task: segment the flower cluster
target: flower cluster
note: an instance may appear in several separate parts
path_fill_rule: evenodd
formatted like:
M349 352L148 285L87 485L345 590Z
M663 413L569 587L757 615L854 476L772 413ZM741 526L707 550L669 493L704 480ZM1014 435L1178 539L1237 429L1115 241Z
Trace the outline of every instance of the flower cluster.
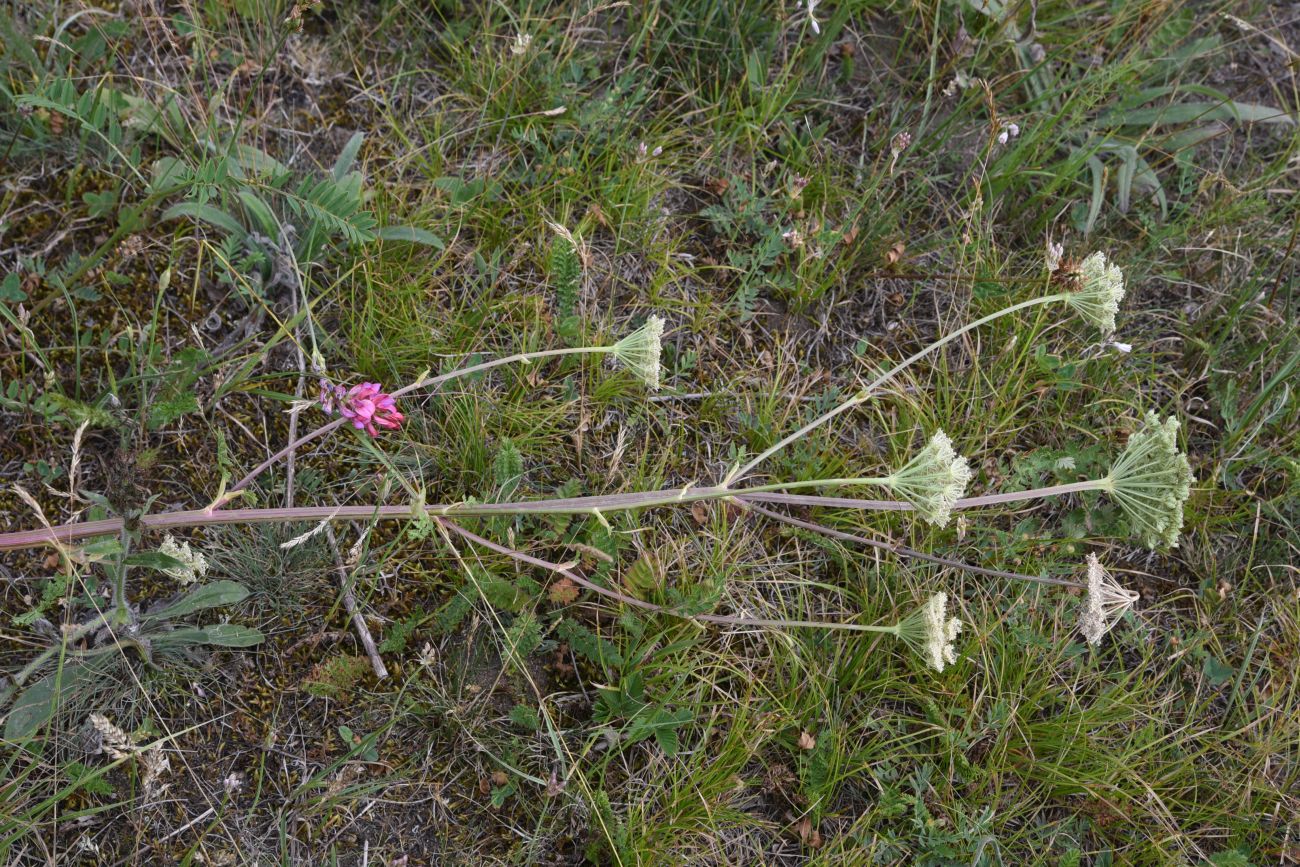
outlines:
M660 358L662 349L661 340L664 329L664 320L656 315L651 315L642 327L631 333L619 341L609 350L620 363L652 389L658 390L660 384Z
M1104 334L1110 334L1116 329L1115 317L1125 293L1123 272L1118 266L1108 261L1105 253L1098 251L1085 258L1079 266L1079 288L1067 294L1066 301L1071 307Z
M1135 535L1152 550L1160 546L1176 547L1183 522L1184 507L1194 478L1187 458L1177 447L1178 422L1171 416L1162 423L1156 413L1148 412L1142 426L1130 436L1127 446L1104 481L1104 488L1118 503L1126 515Z
M333 385L323 378L320 383L320 403L325 412L332 414L336 408L341 416L351 421L356 429L363 430L372 437L378 435L378 428L397 429L405 417L396 407L394 398L383 390L378 383L364 382L347 389L340 385Z
M973 474L964 458L956 454L948 437L942 430L936 431L926 446L905 465L884 480L884 484L901 497L909 501L926 521L941 527L946 525L956 501L961 498Z
M946 618L947 595L943 592L930 596L928 601L895 627L895 634L924 659L936 672L942 672L946 666L956 662L955 641L962 628L962 622L956 618Z
M159 552L179 561L182 565L161 570L180 584L189 584L205 576L208 570L208 563L201 553L193 551L187 541L179 542L169 533L159 547Z
M1128 590L1116 582L1094 554L1089 554L1087 560L1087 596L1080 620L1080 629L1089 645L1096 645L1105 634L1110 631L1124 613L1140 599L1139 593Z

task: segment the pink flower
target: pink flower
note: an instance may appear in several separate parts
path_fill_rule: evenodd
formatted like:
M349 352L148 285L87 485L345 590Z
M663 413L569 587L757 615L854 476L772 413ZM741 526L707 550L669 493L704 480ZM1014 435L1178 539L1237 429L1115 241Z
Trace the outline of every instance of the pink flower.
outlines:
M322 379L320 391L320 403L327 413L332 413L336 405L340 415L351 421L355 428L366 431L370 436L378 436L378 426L387 429L398 429L405 416L397 410L394 398L382 390L378 383L364 382L346 390L341 386L335 386Z

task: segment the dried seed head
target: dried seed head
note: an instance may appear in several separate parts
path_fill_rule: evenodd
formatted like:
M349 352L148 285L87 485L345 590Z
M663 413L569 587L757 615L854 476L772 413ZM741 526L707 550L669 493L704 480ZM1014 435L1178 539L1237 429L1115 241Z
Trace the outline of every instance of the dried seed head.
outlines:
M1087 596L1080 620L1080 629L1089 644L1096 645L1105 634L1112 629L1125 612L1140 599L1140 595L1119 585L1093 554L1089 554L1087 560Z

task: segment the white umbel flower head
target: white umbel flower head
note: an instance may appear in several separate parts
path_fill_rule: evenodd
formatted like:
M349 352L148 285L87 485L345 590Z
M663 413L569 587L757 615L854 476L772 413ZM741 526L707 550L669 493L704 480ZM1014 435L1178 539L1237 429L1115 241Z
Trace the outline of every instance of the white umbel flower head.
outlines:
M662 349L661 340L664 329L664 319L652 314L643 326L625 337L613 346L610 351L620 363L652 389L657 390L660 385L660 358Z
M941 527L946 525L956 502L963 495L972 475L966 460L953 450L951 439L940 429L931 438L927 445L905 465L885 479L884 485L912 504L920 515L930 523Z
M1099 251L1091 254L1083 260L1079 267L1079 288L1067 294L1067 303L1090 323L1107 335L1115 330L1115 317L1125 293L1123 273L1119 266L1107 260L1105 253Z
M936 672L942 672L946 666L956 662L955 641L962 628L962 622L956 618L946 618L947 593L938 593L930 597L927 602L898 624L896 634L930 665Z
M159 547L159 552L180 561L183 565L161 570L180 584L189 584L205 576L208 570L208 564L205 557L201 553L193 551L187 541L179 542L169 533Z
M1127 517L1134 533L1148 548L1176 547L1183 522L1184 509L1194 477L1186 456L1177 449L1179 424L1172 416L1162 422L1154 412L1148 412L1142 426L1130 436L1126 447L1105 479L1105 489L1116 500Z
M1121 586L1100 563L1095 554L1089 554L1087 560L1087 596L1080 620L1080 629L1089 645L1097 645L1105 634L1110 631L1126 611L1140 599L1140 595Z

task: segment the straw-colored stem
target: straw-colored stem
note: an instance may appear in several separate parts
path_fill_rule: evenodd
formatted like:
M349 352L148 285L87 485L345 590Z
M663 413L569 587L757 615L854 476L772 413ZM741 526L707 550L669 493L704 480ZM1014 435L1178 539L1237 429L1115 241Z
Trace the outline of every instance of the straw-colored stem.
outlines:
M568 514L601 517L607 513L739 497L761 502L878 511L911 511L915 508L906 501L858 499L773 492L791 486L810 486L826 483L817 480L733 489L718 487L691 488L518 502L433 505L424 508L431 517L481 517L528 514ZM366 505L358 506L231 509L202 509L144 515L140 520L140 529L154 530L223 524L279 523L357 520L399 520L412 518L411 505ZM21 549L120 532L124 524L119 517L4 534L0 534L0 551ZM1034 499L1081 491L1106 489L1110 481L1103 479L957 500L954 508L969 508Z
M1027 300L995 312L955 330L910 356L884 373L854 396L795 431L761 453L742 467L730 473L720 486L725 487L743 478L764 460L840 414L873 398L877 389L913 363L967 333L999 318L1023 309L1067 299L1069 293L1059 293Z
M392 397L399 397L412 391L437 385L447 381L513 363L527 363L552 357L583 354L609 354L613 347L578 347L521 353L488 361L417 381L392 392ZM272 455L235 483L211 508L218 509L239 496L261 473L305 444L342 426L348 419L339 417L293 440L283 448Z

